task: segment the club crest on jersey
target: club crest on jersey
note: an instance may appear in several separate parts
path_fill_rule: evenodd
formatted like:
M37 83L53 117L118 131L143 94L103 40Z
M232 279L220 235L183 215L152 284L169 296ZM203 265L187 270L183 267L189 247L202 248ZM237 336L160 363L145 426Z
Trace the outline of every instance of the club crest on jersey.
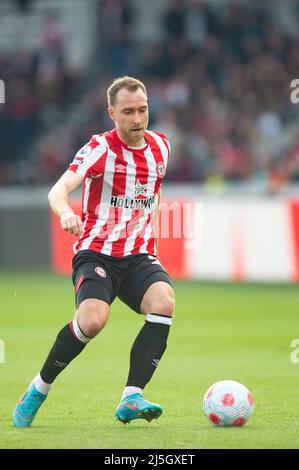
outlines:
M99 276L106 278L107 275L106 274L105 270L101 267L97 267L96 266L95 271Z
M165 162L159 162L158 164L157 162L156 169L157 173L159 177L163 178L165 176L166 170L164 163Z

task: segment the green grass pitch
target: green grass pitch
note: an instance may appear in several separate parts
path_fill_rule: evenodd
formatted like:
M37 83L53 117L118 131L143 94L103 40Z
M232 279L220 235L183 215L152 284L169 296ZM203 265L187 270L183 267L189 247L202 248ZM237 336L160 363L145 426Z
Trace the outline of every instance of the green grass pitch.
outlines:
M117 300L113 303L109 323L102 332L57 379L47 400L40 410L30 429L14 429L11 419L12 410L32 378L39 370L59 329L71 319L74 311L73 290L70 280L47 273L9 273L0 275L0 339L5 343L5 363L0 364L0 448L50 448L154 449L251 448L299 448L299 365L291 362L291 341L299 336L299 288L294 285L242 285L175 282L176 312L168 343L168 348L151 382L145 390L145 398L163 404L164 412L160 419L152 422L136 421L127 426L114 420L114 413L127 377L130 347L143 322L142 318ZM252 392L255 402L255 412L244 428L214 428L203 415L202 400L204 393L211 384L221 379L232 379L244 383Z

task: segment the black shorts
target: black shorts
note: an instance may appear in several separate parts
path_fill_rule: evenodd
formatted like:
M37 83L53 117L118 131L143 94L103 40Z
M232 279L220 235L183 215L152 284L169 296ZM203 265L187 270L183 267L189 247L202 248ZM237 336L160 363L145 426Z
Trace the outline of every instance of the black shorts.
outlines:
M116 296L137 313L141 313L140 308L143 297L148 288L154 283L160 281L164 281L172 286L171 279L157 258L151 255L143 254L130 255L122 258L113 257L90 250L80 250L74 257L72 261L73 272L72 278L76 293L76 307L84 300L90 298L94 298L105 301L110 305L114 300Z

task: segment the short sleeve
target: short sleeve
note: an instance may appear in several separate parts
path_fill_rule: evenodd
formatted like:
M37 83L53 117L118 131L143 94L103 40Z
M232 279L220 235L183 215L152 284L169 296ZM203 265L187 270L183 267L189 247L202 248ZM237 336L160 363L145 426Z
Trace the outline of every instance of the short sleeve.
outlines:
M171 148L169 140L165 137L163 140L168 150L168 159L170 156L171 152Z
M99 161L107 152L107 148L105 140L98 136L92 136L89 142L82 147L76 154L72 162L69 166L69 170L88 178L95 170L96 166Z
M171 148L170 143L166 136L161 132L159 132L155 131L155 132L162 140L164 144L167 149L168 153L168 159L169 159L171 151Z

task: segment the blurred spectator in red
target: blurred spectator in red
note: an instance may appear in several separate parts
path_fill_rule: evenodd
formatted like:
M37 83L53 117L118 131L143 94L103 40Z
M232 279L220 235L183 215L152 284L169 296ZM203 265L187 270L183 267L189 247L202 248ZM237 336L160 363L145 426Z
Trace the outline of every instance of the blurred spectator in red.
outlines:
M250 173L250 158L248 153L241 145L229 140L220 140L214 147L216 155L219 159L220 166L221 172L228 181L241 181L249 177Z
M285 165L283 165L281 161L276 161L278 162L273 162L270 166L268 176L268 187L267 187L269 195L275 195L281 193L282 191L285 187L287 183L287 177Z

